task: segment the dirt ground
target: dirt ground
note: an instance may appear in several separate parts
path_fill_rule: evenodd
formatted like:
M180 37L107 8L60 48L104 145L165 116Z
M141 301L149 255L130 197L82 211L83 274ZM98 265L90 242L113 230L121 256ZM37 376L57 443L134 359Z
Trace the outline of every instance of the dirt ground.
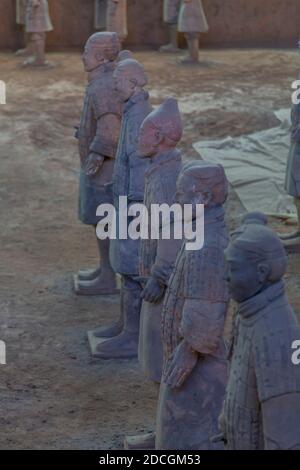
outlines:
M151 430L154 423L156 400L156 389L142 377L137 361L97 361L90 358L85 331L106 323L118 315L119 296L86 298L76 297L72 290L72 274L82 267L95 266L96 250L92 230L77 221L77 180L79 164L73 127L78 123L85 83L79 53L68 52L49 56L58 65L54 69L42 71L24 70L18 67L19 60L10 54L0 54L0 79L7 83L7 105L0 107L0 183L1 215L0 300L0 339L7 343L7 366L0 366L0 449L121 449L124 435ZM277 125L273 110L290 106L291 82L298 77L299 57L295 51L282 50L206 50L204 59L212 62L207 67L187 68L177 65L173 56L163 56L153 52L139 52L135 56L144 63L149 75L149 85L153 103L157 105L165 96L172 95L178 98L184 115L185 131L182 146L185 158L200 158L192 149L192 143L201 139L240 135ZM300 313L300 291L299 258L294 256L291 260L287 282L289 297L296 311ZM242 208L235 194L231 193L228 205L228 217L231 228L236 223ZM279 222L272 221L274 227L288 230Z

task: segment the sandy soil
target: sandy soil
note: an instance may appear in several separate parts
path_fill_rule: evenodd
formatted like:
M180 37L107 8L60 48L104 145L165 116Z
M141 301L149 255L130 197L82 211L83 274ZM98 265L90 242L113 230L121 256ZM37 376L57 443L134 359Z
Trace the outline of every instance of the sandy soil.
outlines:
M124 434L152 430L155 415L156 391L142 376L136 361L91 361L86 339L87 330L106 323L118 314L119 296L103 298L77 298L72 291L72 274L79 268L95 265L96 249L91 229L79 224L76 217L78 157L72 127L78 123L85 81L78 53L51 54L58 67L45 71L22 70L18 66L19 60L8 54L0 54L0 79L7 82L7 106L0 106L0 152L1 246L0 271L0 338L7 344L7 366L1 366L0 397L0 449L96 449L121 448ZM227 51L205 51L205 60L213 61L208 67L186 68L176 65L174 57L150 52L136 53L149 72L151 93L154 105L168 95L177 96L184 114L185 132L182 147L186 158L199 158L190 145L201 138L236 136L277 125L272 110L290 106L290 84L298 76L299 60L297 52L268 50ZM294 256L291 260L287 281L289 296L296 310L300 312L299 258ZM242 208L235 195L231 193L228 208L229 223L233 227ZM274 222L274 228L287 229Z

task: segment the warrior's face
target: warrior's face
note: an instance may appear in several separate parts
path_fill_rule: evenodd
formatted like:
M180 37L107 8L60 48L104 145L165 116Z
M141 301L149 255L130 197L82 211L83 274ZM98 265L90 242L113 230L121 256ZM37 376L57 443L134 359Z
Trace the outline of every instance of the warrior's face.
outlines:
M139 152L142 157L151 157L156 154L161 143L163 139L160 131L154 125L151 120L147 119L143 122L139 132L139 137L138 144Z
M117 68L113 74L115 83L115 88L117 92L120 97L124 102L128 101L133 94L135 90L136 84L135 80L128 75L124 70L121 70Z
M260 292L268 285L268 279L270 268L267 264L254 260L249 259L243 249L234 245L233 241L225 252L226 264L226 280L227 280L231 296L238 303L244 302Z
M82 57L84 68L86 72L91 72L99 66L103 61L103 55L100 50L96 47L93 47L91 44L87 43L84 50Z

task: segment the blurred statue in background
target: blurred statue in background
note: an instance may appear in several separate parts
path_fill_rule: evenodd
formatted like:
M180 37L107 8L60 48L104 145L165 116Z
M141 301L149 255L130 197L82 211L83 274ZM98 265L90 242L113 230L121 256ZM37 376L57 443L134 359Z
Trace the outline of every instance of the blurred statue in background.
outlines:
M114 74L115 87L124 105L121 132L112 181L112 192L118 221L122 209L120 205L120 197L126 197L128 207L143 202L144 195L145 173L149 163L147 159L142 159L138 145L138 137L140 127L145 118L151 111L149 100L149 94L144 88L147 84L148 79L143 66L131 57L119 62ZM123 228L118 223L117 232L117 239L110 240L110 256L111 264L115 272L121 275L121 314L118 322L108 327L103 327L88 333L92 353L95 357L106 358L128 358L137 356L140 320L142 284L138 279L139 273L139 250L140 240L129 237L125 239L118 235L128 229L132 217L125 217ZM127 57L128 52L120 55Z
M20 26L22 28L24 35L24 40L25 48L21 49L16 52L16 56L27 56L31 55L30 46L28 35L25 30L26 23L26 19L27 1L29 0L16 0L16 24Z
M170 43L160 47L160 52L164 52L168 53L179 52L177 34L178 36L178 19L181 1L182 0L164 0L163 18L164 22L168 25L169 31Z
M118 34L121 45L123 44L128 35L127 24L127 0L108 0L107 3L106 31L116 32Z
M108 0L95 0L95 6L94 25L95 29L101 31L105 31L106 29L107 4Z
M29 36L29 48L33 55L33 57L24 62L23 66L44 66L49 65L45 57L46 37L46 33L52 31L53 28L49 14L48 0L28 0L26 14L26 32Z
M289 251L295 250L300 251L300 104L294 104L292 108L291 119L292 123L291 134L291 142L287 165L285 187L288 194L294 197L294 202L296 207L298 228L295 232L286 235L282 235L279 237L283 240L284 244Z
M182 3L179 15L178 31L184 33L188 46L188 50L189 54L187 58L181 59L181 63L186 64L197 64L199 61L199 38L201 33L205 33L209 29L205 14L201 0L182 0Z
M121 123L122 104L114 86L113 74L120 49L120 44L116 33L100 32L91 36L86 44L83 56L84 69L89 75L84 104L77 136L79 140L79 149L81 164L79 200L79 217L82 223L93 226L96 231L97 224L102 219L95 214L100 204L108 203L113 204L113 199L106 186L111 182L119 138ZM98 295L113 294L117 292L115 275L109 260L109 240L99 240L95 232L100 257L99 266L96 270L88 271L80 271L75 277L75 292L79 295Z
M179 254L166 292L163 311L162 332L164 351L164 363L157 414L156 441L156 450L223 450L223 443L213 443L210 438L218 432L218 419L222 408L227 380L227 357L223 334L229 298L225 277L225 265L224 250L229 242L224 219L224 205L228 194L228 183L222 166L201 161L195 161L185 165L177 181L177 201L182 205L191 204L194 211L192 219L194 224L203 214L197 214L197 205L204 204L204 247L198 250L188 250L184 241Z
M232 344L230 350L231 365L224 406L220 418L220 434L219 439L225 442L228 450L300 450L300 367L293 360L294 341L299 342L300 336L300 328L296 317L286 297L284 284L282 279L287 269L287 257L282 243L275 233L256 217L257 222L247 220L232 236L231 242L225 253L227 264L227 277L231 296L240 305L236 316Z

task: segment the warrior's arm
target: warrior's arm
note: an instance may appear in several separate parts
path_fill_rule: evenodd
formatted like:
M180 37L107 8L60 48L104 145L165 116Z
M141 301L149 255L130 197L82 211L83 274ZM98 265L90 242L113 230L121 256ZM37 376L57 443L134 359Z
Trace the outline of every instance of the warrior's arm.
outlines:
M300 393L290 393L269 399L263 402L261 406L262 410L263 423L264 441L266 450L300 450L300 428L299 424L300 418Z
M185 301L180 329L180 333L185 340L188 341L192 348L203 355L211 354L212 355L216 353L219 347L223 335L226 309L226 303L215 303L198 299L188 298Z
M151 269L151 276L143 292L143 297L146 301L154 303L162 300L166 287L168 286L169 280L175 265L176 258L183 240L170 239L172 240L162 239L161 236L157 243L157 249L155 261Z
M89 154L85 163L85 172L87 176L95 176L100 170L104 162L105 158L114 158L117 150L118 141L120 129L120 116L110 113L100 116L97 120L96 133L89 149Z
M226 304L222 303L215 303L204 301L200 299L188 299L184 301L182 320L180 328L180 333L182 340L175 350L166 370L165 376L165 380L168 385L173 388L181 387L191 374L198 362L204 356L208 354L216 354L219 348L224 326L224 319L226 308Z
M112 113L108 113L101 116L97 119L97 123L96 134L90 146L90 152L95 153L107 158L115 158L116 153L117 149L120 131L121 124L120 117L117 115Z

